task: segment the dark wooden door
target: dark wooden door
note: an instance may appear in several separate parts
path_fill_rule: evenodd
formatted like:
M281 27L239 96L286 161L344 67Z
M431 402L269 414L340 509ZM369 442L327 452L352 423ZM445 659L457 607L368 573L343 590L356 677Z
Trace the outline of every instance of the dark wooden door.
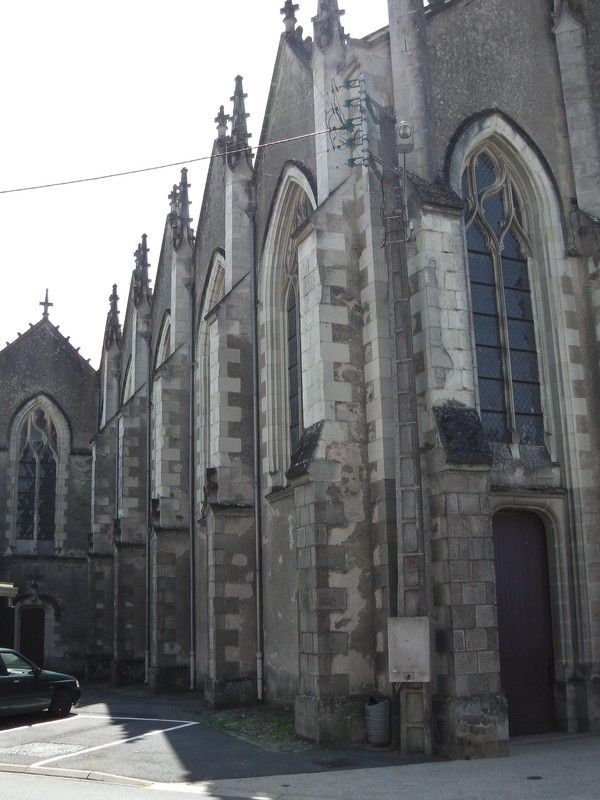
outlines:
M14 608L10 607L9 604L8 598L0 597L0 647L13 648L14 646L14 619L15 613Z
M502 685L508 701L509 730L511 735L532 734L552 731L556 727L553 691L554 666L546 536L542 520L532 512L497 512L493 521L501 673Z
M23 606L20 611L20 624L19 647L21 653L39 667L44 667L45 638L45 612L43 608Z

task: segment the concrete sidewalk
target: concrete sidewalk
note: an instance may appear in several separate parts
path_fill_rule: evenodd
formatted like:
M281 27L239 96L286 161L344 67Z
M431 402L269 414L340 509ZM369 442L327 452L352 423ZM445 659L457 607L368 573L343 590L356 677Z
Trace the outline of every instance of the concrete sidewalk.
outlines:
M511 754L508 758L465 761L440 762L369 769L357 769L315 774L302 774L215 781L191 784L153 784L150 791L184 793L216 798L251 798L261 800L538 800L600 800L600 737L557 735L521 738L511 742Z

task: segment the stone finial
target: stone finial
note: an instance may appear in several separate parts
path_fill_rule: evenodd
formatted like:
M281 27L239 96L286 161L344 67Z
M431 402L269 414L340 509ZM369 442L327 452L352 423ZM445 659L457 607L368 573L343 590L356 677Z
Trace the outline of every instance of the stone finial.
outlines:
M177 250L185 238L192 244L193 236L191 226L190 207L191 203L189 199L188 189L192 187L187 181L187 176L188 170L184 167L181 171L181 179L179 185L174 185L173 190L169 196L171 203L171 208L170 219L173 231L173 245Z
M118 310L118 302L119 298L117 292L117 284L115 283L112 288L112 293L109 299L110 305L110 309L109 313L113 315L118 315L119 311Z
M172 190L168 197L170 204L170 213L171 219L173 222L177 215L178 199L178 188L177 184L173 184Z
M133 282L134 302L137 307L145 295L147 295L149 287L149 269L147 239L147 235L143 234L141 240L134 254L135 260L134 278Z
M112 292L109 298L110 305L106 323L104 345L107 350L111 348L113 344L119 345L121 340L121 328L119 318L117 284L113 284Z
M227 134L227 129L230 119L229 115L225 114L224 107L225 106L221 105L217 116L215 119L215 123L217 123L218 140L219 144L224 144L226 140Z
M235 89L234 94L230 99L234 103L232 119L232 141L234 145L241 147L248 146L248 141L250 137L247 127L247 120L249 116L245 109L245 100L248 95L244 93L243 86L243 80L242 76L238 75L235 80Z
M181 179L179 187L179 193L178 214L182 224L187 225L191 222L191 218L189 214L191 202L190 203L188 189L192 187L187 181L188 170L184 167L181 171Z
M338 0L319 0L318 12L316 16L312 18L315 42L319 48L323 50L329 47L336 37L342 44L345 40L345 33L340 21L340 17L344 15L345 11L339 9Z
M299 10L299 5L294 3L293 0L286 0L285 5L280 9L280 13L284 16L285 35L292 35L295 33L297 20L295 14L295 12Z
M245 100L248 95L244 93L243 86L243 80L242 76L238 75L235 80L235 88L234 95L230 98L233 102L232 126L231 139L231 147L230 164L232 168L238 164L243 154L250 160L249 141L251 135L248 131L247 120L250 115L246 112L245 105Z
M53 307L53 303L49 302L49 293L47 288L45 294L45 299L38 304L44 307L42 318L45 319L49 319L49 315L48 308Z

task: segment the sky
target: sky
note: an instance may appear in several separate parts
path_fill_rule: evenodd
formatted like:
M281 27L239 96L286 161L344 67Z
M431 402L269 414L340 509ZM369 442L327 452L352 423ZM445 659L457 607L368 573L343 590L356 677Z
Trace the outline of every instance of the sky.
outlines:
M221 3L208 0L104 0L100 4L84 0L22 0L3 4L0 36L1 114L0 190L93 176L181 161L210 154L216 133L214 119L221 103L229 112L236 74L244 75L251 143L257 144L282 25L282 0L230 0ZM143 233L148 234L152 278L155 273L171 186L180 179L177 166L144 174L70 186L0 195L0 266L4 299L0 321L0 348L40 319L46 287L54 304L49 317L94 366L98 367L111 284L118 283L123 319L135 249ZM341 0L346 32L357 38L387 24L387 0ZM194 223L201 205L207 167L191 163L188 176ZM318 0L299 0L298 22L309 35Z

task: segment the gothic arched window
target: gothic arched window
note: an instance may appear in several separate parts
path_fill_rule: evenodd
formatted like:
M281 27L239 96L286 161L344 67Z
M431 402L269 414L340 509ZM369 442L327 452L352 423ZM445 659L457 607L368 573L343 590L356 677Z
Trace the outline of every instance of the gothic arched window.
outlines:
M297 279L291 278L287 293L286 314L288 393L289 435L290 439L290 454L294 453L298 446L302 430L302 417L300 377L301 373L300 354L300 331L299 308L297 293Z
M220 387L221 379L219 361L219 345L221 336L215 308L225 295L225 269L223 257L220 253L213 258L210 267L204 300L201 308L197 342L197 352L198 368L196 372L196 423L197 439L196 443L197 463L197 499L200 508L204 508L205 496L206 472L209 467L213 466L218 455L220 436L220 406L224 398L220 397Z
M259 271L259 350L261 381L264 393L261 399L261 411L264 415L261 456L267 486L273 491L288 484L287 472L299 443L311 409L302 407L302 379L303 367L300 354L308 349L308 336L302 341L302 330L310 326L306 312L313 313L312 301L308 299L306 277L311 270L306 242L311 233L310 219L317 205L310 180L297 165L290 163L283 168L278 191L273 199L271 219L266 235Z
M56 530L56 501L58 450L58 440L56 428L52 420L44 410L38 406L24 420L19 431L18 446L18 465L16 535L18 539L30 539L36 541L53 541Z
M531 248L525 229L521 204L510 172L501 158L488 150L480 150L469 162L463 176L463 193L468 199L466 227L472 306L476 348L480 413L483 427L490 441L518 444L543 444L544 431L537 350L528 269L528 258Z
M171 320L169 315L166 315L163 321L159 342L156 353L156 361L155 365L157 369L162 363L168 359L171 354Z

